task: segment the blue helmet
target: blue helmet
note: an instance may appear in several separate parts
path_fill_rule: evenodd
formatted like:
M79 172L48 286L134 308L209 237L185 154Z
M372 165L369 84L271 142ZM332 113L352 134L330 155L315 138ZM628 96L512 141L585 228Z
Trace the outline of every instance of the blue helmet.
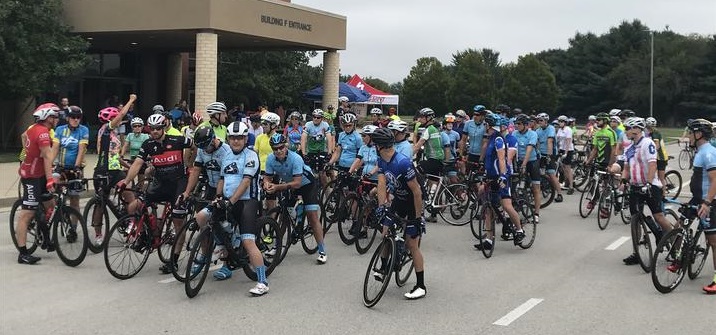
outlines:
M279 146L286 143L287 142L286 138L283 134L279 133L275 133L270 137L269 142L270 146L273 147Z
M490 113L486 115L485 120L484 122L489 126L491 127L500 126L500 121L501 117L497 114L493 113Z
M483 105L478 105L480 104L476 105L475 105L473 109L473 114L484 114L486 110L486 107Z

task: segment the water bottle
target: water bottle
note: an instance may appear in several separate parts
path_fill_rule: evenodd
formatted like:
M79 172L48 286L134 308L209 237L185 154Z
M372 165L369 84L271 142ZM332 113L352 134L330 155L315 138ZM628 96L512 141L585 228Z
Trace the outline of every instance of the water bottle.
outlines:
M304 213L304 205L302 201L298 201L295 208L296 222L302 222Z
M289 216L294 220L296 219L296 208L293 206L291 206L287 208Z
M396 262L400 262L405 249L405 242L402 236L397 236L395 237L396 247L396 258L397 256Z
M235 250L238 250L240 248L241 244L241 240L240 236L241 236L238 225L233 231L232 246Z

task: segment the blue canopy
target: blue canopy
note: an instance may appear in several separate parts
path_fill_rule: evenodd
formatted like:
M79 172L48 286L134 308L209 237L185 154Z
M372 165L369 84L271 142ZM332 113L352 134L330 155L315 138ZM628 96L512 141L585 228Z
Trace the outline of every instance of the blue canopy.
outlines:
M348 98L350 102L363 102L369 100L370 95L367 93L355 87L342 82L339 82L339 97L344 96ZM303 93L303 97L306 99L316 101L322 100L324 92L322 84L312 89Z

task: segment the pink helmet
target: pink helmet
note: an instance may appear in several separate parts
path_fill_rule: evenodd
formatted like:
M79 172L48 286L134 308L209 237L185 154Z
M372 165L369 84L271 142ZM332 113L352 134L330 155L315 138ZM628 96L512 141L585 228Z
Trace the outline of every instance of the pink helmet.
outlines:
M115 107L108 107L103 109L98 113L98 117L100 121L105 122L109 122L113 119L119 114L119 110Z

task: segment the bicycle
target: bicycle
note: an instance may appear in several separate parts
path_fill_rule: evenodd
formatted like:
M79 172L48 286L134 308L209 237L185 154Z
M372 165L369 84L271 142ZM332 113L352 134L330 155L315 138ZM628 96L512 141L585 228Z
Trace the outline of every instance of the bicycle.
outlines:
M437 186L433 189L428 190L428 197L424 204L425 210L432 215L438 214L446 223L455 226L461 226L466 225L469 221L469 217L463 220L468 208L467 185L463 183L458 183L450 184L447 176L442 176L425 174L426 179L436 182ZM446 212L451 214L447 216ZM428 184L426 187L430 187Z
M40 195L39 204L27 228L27 235L26 248L31 255L39 246L49 252L55 251L64 264L75 267L82 263L86 255L88 246L87 228L80 212L64 203L70 189L79 184L86 185L86 179L76 179L54 184L58 191ZM14 202L9 215L10 234L14 245L19 250L15 226L19 219L19 215L22 204L22 198ZM55 206L51 209L45 210L43 202L55 199Z
M192 246L189 256L186 269L184 278L185 292L189 298L195 297L201 289L205 281L210 265L219 261L225 261L230 270L242 268L246 276L253 281L259 280L257 274L249 261L249 256L242 243L235 247L232 236L232 232L227 232L223 227L218 215L212 215L208 225L202 227ZM263 257L267 278L281 261L267 255L269 250L282 250L282 236L277 222L268 216L263 216L258 219L258 225L262 228L255 240L257 246ZM218 203L210 204L210 211L216 214L220 211L226 211L226 220L230 222L233 229L237 228L236 221L226 208L222 208ZM218 241L225 246L225 254L216 259L211 256Z
M678 171L671 169L673 170L666 171L665 175L664 196L665 198L669 198L672 200L676 200L680 194L682 187L682 181L683 183L682 177ZM668 157L673 158L673 155Z
M347 245L354 243L355 238L349 231L353 224L353 220L356 220L358 216L358 210L357 201L357 197L354 191L359 180L357 176L349 174L347 171L342 171L335 168L329 168L338 171L338 175L335 180L329 183L326 189L332 189L321 206L321 220L325 234L335 222L338 226L339 236L342 242Z
M679 205L678 211L679 215L677 226L664 236L657 245L655 253L651 263L651 274L652 282L657 290L662 293L670 293L680 284L686 274L693 280L698 277L708 257L709 249L701 224L704 221L697 216L698 207L689 204L667 199L666 203ZM691 225L696 221L700 222L695 232Z
M277 264L282 262L286 256L290 246L300 241L303 249L309 255L318 252L318 247L311 226L307 222L303 202L299 202L290 190L286 190L278 193L277 198L279 206L274 207L264 215L276 221L279 228L278 233L281 237L283 242L280 249L270 249L266 254L273 257L278 252Z
M615 185L616 175L610 173L603 178L601 186L600 195L598 202L598 209L597 222L600 230L605 230L609 224L613 209L614 215L620 214L623 224L630 224L631 220L631 215L629 211L629 192L619 190L619 186Z
M657 225L652 216L647 216L643 214L644 205L644 201L640 201L637 205L638 212L632 217L631 226L631 237L633 249L638 258L639 263L642 269L647 273L651 272L651 265L654 254L653 249L656 243L660 241L663 234L661 227ZM636 193L640 195L649 197L651 195L647 192L643 192L639 187L632 187L629 193ZM667 216L670 215L667 210L663 214ZM653 242L651 235L653 235Z
M601 169L596 165L593 164L590 168L590 177L580 197L579 209L579 213L582 218L587 218L592 213L594 206L599 200L597 196L599 190L602 186L602 180L606 178L607 172Z
M364 254L369 251L373 244L379 231L373 228L376 225L371 225L371 222L373 222L377 219L374 214L375 210L378 206L378 202L376 196L371 196L369 191L378 185L376 183L365 178L362 178L360 182L356 193L358 201L358 220L353 232L355 239L355 243L354 243L356 250L359 254Z
M168 263L170 263L173 277L180 282L184 282L184 277L188 256L196 236L199 230L198 224L193 214L202 208L207 207L204 198L200 200L191 195L185 202L187 207L187 214L186 221L171 240L171 251L179 251L178 257L169 257ZM169 243L169 238L166 242Z
M394 272L395 272L395 282L398 287L403 287L407 282L414 269L413 258L411 253L405 245L404 234L404 227L408 224L408 220L399 217L393 213L388 213L388 211L384 211L383 215L372 223L372 228L378 230L382 230L384 226L388 226L388 232L383 237L381 242L371 258L364 278L363 289L363 302L366 307L370 308L376 305L380 300L384 294Z
M107 194L102 190L109 181L109 176L100 176L89 180L99 181L102 186L101 190L96 190L95 194L85 205L82 215L85 222L89 223L95 233L98 226L103 238L102 243L96 243L95 239L90 239L89 250L93 253L98 253L103 250L110 227L110 218L107 209L113 214L115 218L121 218L127 214L126 207L126 203L122 198L118 192ZM100 208L103 209L101 216L98 212ZM95 223L95 217L102 222Z
M693 165L694 156L695 156L694 148L691 147L688 141L683 142L679 139L678 144L684 143L684 147L680 150L679 155L679 167L681 170L692 169Z

